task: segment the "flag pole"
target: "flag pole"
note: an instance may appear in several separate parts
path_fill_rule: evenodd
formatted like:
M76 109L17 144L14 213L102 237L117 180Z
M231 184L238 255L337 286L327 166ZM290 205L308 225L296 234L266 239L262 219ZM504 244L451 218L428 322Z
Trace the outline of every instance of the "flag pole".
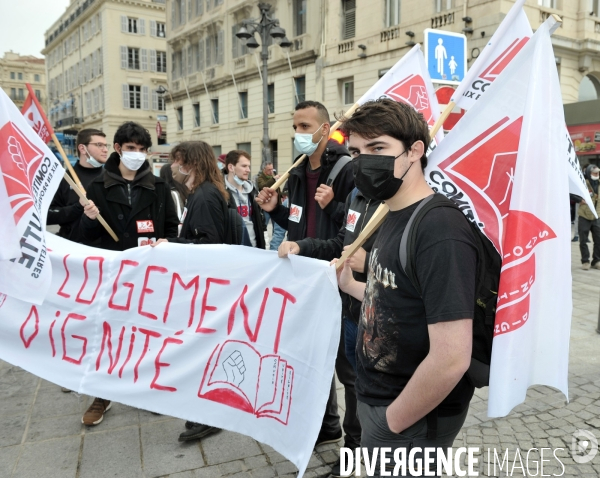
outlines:
M275 190L281 187L285 182L288 178L292 169L300 165L304 161L307 156L304 154L299 157L287 171L281 175L281 176L270 188ZM349 118L359 106L359 103L354 103L346 112L344 116ZM337 130L341 125L341 121L336 121L330 130L330 134Z
M80 180L74 170L61 144L56 136L56 135L53 131L51 135L53 141L62 157L63 161L69 172L75 181L78 187L85 193L85 190L82 185Z

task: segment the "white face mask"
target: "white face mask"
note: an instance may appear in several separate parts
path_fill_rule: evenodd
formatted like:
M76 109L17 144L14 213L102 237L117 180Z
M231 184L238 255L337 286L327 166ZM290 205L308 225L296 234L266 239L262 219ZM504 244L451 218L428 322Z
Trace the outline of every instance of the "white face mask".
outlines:
M320 142L324 136L321 137L317 143L313 143L312 138L314 134L322 127L324 123L319 126L316 132L311 134L296 133L294 139L294 145L297 151L310 157L316 150Z
M103 164L99 162L91 156L86 147L84 145L85 152L87 156L87 163L93 167L96 168L101 167Z
M591 175L590 175L593 180L598 180L600 177L600 173L596 172L597 173L591 173Z
M146 159L146 154L141 152L132 152L128 151L124 152L122 151L120 158L123 163L129 170L136 171L143 165Z

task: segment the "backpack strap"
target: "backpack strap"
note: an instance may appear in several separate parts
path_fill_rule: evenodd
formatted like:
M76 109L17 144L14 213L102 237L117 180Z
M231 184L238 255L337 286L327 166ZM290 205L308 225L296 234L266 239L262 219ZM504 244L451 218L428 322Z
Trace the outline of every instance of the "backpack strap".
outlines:
M330 172L327 179L326 183L329 187L333 183L339 173L345 165L352 161L352 158L349 156L341 156L336 162Z

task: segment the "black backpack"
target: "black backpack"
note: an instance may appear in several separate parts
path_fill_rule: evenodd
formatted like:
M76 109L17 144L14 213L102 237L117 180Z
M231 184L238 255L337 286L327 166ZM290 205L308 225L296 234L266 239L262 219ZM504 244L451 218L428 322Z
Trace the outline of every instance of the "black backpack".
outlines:
M492 243L485 236L475 224L471 222L465 217L474 233L478 256L477 264L476 291L474 309L472 354L471 363L467 373L467 378L475 387L480 388L489 385L489 377L497 298L502 260ZM450 207L460 210L455 203L441 194L437 193L424 199L415 210L409 220L401 238L399 252L401 265L405 273L417 291L421 294L421 289L417 278L414 264L416 240L418 227L423 217L432 209L439 207Z

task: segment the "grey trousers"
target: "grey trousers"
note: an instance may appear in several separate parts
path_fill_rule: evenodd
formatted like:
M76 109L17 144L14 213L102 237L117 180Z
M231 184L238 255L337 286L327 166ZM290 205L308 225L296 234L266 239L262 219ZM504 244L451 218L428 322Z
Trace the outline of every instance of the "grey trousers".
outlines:
M358 413L362 427L362 434L361 447L366 447L371 453L374 447L388 447L392 449L392 462L388 467L391 472L394 467L393 450L404 447L407 458L411 448L439 447L444 449L452 447L454 441L466 419L468 412L468 407L460 415L448 417L438 417L437 440L427 439L427 418L423 418L399 434L395 433L390 430L387 422L385 406L373 406L358 401ZM379 477L379 463L377 463L375 474L370 476ZM404 477L413 475L400 475Z

